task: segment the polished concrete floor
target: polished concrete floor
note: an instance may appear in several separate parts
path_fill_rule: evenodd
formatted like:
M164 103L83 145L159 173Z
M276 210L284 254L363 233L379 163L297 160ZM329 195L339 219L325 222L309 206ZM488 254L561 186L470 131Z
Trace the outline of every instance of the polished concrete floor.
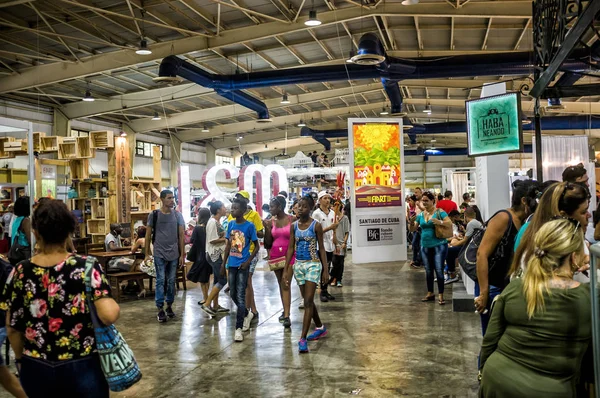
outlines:
M415 270L403 263L352 265L347 263L343 288L330 288L330 292L337 297L335 302L317 304L323 321L329 330L329 336L319 341L309 343L310 353L300 355L296 350L302 323L298 287L293 283L292 330L285 330L277 320L282 310L274 274L259 266L254 277L257 304L260 314L259 326L246 333L244 343L233 343L235 321L234 314L210 320L199 308L200 290L191 283L187 292L179 291L174 308L179 316L165 324L157 324L153 301L149 299L121 303L121 318L117 325L133 350L144 374L142 381L127 392L111 395L117 397L336 397L355 394L364 397L475 397L477 391L476 368L480 337L479 319L472 313L453 313L450 302L451 288L447 291L447 306L419 302L426 292L424 270ZM233 304L223 293L220 299L221 305L229 307Z

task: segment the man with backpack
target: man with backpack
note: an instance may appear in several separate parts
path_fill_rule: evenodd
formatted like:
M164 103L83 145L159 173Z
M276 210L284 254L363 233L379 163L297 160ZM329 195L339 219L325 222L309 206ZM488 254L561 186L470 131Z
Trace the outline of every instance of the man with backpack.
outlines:
M158 312L157 318L160 323L166 322L168 318L176 317L172 307L174 300L177 269L185 264L184 235L184 220L182 215L174 209L175 204L173 192L169 190L163 190L160 195L162 205L159 210L155 210L149 215L147 225L147 232L152 238L145 240L146 262L152 258L151 241L155 250L153 258L156 272L156 288L155 299ZM166 312L163 307L165 300L167 305ZM166 280L166 301L165 298L165 278Z

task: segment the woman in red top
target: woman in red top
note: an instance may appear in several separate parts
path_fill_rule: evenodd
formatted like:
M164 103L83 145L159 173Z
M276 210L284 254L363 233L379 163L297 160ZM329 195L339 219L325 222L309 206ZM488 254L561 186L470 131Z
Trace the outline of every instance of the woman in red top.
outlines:
M283 283L283 275L284 269L277 266L281 264L285 265L285 258L289 244L290 238L290 224L293 218L284 212L286 202L284 196L278 196L271 199L270 204L270 213L272 216L271 220L265 222L265 230L264 247L270 250L269 255L269 262L270 266L280 268L274 270L278 281L281 298L284 310L278 320L288 329L291 325L290 317L291 294L290 288ZM294 264L294 257L290 263ZM292 277L289 274L288 278Z

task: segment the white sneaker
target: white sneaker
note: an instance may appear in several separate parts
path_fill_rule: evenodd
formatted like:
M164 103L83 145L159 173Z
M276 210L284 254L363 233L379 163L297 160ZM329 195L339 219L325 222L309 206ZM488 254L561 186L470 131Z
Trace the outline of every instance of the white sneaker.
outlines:
M250 310L248 314L244 319L242 331L247 332L250 328L251 322L254 317L254 313L251 311Z
M242 332L242 329L238 328L235 332L235 336L234 338L235 342L242 342L244 339Z

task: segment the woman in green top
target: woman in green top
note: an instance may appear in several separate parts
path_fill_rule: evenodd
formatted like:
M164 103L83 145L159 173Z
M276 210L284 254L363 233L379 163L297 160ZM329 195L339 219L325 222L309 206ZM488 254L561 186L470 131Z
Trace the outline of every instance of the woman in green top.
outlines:
M591 343L591 304L589 284L581 284L573 280L573 274L581 265L584 260L584 241L583 230L577 221L570 219L559 219L545 223L535 235L533 254L529 261L523 278L514 279L497 299L492 309L491 319L482 344L480 369L482 376L479 397L522 397L567 398L576 396L575 389L579 376L583 357Z
M444 289L444 283L443 266L445 261L448 248L448 243L446 239L441 239L436 237L435 230L435 225L443 225L447 228L451 229L452 225L451 221L446 213L442 210L436 209L434 201L435 197L431 192L424 192L421 201L425 211L410 219L409 231L414 232L420 225L421 229L421 255L425 268L428 293L422 300L423 302L434 301L435 297L433 284L434 282L434 268L437 277L438 291L439 295L438 302L441 306L445 304L443 297Z

